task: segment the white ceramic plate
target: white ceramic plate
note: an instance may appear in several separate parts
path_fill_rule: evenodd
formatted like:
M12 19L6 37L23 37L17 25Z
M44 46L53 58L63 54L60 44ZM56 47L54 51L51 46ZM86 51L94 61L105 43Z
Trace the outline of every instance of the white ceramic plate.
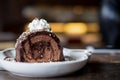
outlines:
M0 52L0 64L1 68L10 72L13 74L21 76L30 77L53 77L65 75L76 71L80 69L87 63L88 59L88 55L86 55L86 50L78 51L69 51L65 49L64 50L63 52L65 57L67 56L68 58L66 59L72 59L70 60L69 60L61 62L56 62L40 63L25 63L21 62L7 61L3 59L7 56L13 58L15 58L15 49L13 48L8 48L10 49L6 49Z

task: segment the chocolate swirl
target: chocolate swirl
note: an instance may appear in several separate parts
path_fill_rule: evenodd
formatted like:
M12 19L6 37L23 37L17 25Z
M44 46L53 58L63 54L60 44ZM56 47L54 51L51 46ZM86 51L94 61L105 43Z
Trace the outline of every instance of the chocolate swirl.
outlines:
M63 53L62 51L62 47L60 43L60 41L56 35L54 33L46 31L40 31L31 33L30 34L25 36L24 40L22 39L18 39L18 44L16 46L16 61L19 62L48 62L53 61L51 62L60 61L64 61Z

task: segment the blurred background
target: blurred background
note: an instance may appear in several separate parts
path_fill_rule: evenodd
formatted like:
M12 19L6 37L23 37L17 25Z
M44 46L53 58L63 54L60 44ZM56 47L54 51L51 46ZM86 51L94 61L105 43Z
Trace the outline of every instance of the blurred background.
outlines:
M14 47L16 40L22 32L26 30L27 28L28 23L32 21L35 18L43 18L47 20L50 24L53 32L55 32L60 39L64 47L73 48L85 48L88 46L92 46L95 48L103 48L105 47L103 39L103 36L102 36L100 31L99 14L101 4L102 0L0 0L0 49L2 49L10 47Z

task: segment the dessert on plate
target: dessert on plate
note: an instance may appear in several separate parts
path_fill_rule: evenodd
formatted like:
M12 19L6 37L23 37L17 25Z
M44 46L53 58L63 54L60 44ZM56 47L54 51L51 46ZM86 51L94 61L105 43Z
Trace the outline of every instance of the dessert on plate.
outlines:
M46 20L42 19L40 19L40 20L36 18L37 19L34 19L30 24L29 22L28 28L29 26L29 30L26 31L21 34L19 38L18 38L16 43L15 46L16 52L16 56L15 60L18 62L28 62L32 63L37 62L51 62L64 61L63 50L62 46L61 46L59 38L55 35L56 34L52 32L50 26L47 22Z

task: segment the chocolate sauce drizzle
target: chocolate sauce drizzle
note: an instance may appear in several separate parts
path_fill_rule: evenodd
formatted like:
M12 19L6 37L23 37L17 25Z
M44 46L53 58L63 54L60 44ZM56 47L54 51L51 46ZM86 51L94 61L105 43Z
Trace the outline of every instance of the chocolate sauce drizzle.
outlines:
M30 35L29 37L28 35L28 40L30 48L29 54L30 53L33 57L34 55L32 49L33 51L32 46Z

